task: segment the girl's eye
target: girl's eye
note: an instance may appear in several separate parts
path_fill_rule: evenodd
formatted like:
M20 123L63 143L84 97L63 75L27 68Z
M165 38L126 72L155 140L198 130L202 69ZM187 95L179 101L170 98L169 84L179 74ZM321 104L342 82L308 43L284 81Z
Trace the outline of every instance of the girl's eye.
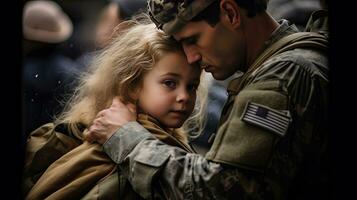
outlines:
M164 80L164 85L172 89L174 89L176 86L176 82L172 80L166 80L165 82Z

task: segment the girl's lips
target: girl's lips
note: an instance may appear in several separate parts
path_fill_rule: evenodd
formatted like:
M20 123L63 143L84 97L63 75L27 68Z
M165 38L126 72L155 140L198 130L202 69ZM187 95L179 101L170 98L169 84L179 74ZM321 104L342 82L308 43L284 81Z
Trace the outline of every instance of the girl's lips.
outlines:
M185 114L188 112L184 110L172 110L171 112L176 113Z
M170 112L176 115L182 116L186 116L187 115L187 111L181 110L174 110L170 111Z

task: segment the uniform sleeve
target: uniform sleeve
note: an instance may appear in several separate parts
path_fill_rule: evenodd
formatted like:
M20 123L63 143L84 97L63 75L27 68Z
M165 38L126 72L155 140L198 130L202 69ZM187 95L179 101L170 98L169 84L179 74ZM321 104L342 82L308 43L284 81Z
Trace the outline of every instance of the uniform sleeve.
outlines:
M208 187L209 182L218 174L222 171L222 167L218 164L212 162L208 162L205 158L197 154L191 154L179 148L167 145L155 138L137 122L129 122L117 131L104 145L104 151L110 156L112 160L118 164L123 174L127 176L133 187L133 189L146 199L151 199L158 195L165 199L194 199L213 196ZM156 193L160 190L162 193Z
M248 197L259 196L256 192L263 187L258 187L255 172L245 173L243 169L239 169L222 163L218 163L207 159L201 155L189 153L179 148L167 145L151 136L149 132L136 122L130 122L117 131L104 145L104 150L119 166L122 172L129 180L132 185L134 190L140 194L144 199L157 199L158 195L162 199L248 199Z

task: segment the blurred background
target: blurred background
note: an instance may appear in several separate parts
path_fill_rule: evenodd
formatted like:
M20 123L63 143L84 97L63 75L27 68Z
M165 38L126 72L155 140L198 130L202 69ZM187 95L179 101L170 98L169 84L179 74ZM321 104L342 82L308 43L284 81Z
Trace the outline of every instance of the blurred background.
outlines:
M22 117L23 137L23 143L31 131L46 123L53 121L55 115L59 114L64 107L64 103L73 92L73 90L81 73L85 72L93 56L101 51L109 42L113 32L114 27L124 20L128 19L137 12L142 9L146 9L146 0L39 0L23 1L22 30L23 34L22 43L22 109L23 113Z

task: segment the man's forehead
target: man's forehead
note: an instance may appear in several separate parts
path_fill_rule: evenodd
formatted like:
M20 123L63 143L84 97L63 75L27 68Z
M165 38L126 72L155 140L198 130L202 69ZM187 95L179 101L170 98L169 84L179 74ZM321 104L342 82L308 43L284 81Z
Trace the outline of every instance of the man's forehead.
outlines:
M175 40L180 41L186 39L195 35L199 33L200 29L201 26L199 26L200 22L189 22L178 31L173 34L172 35Z

